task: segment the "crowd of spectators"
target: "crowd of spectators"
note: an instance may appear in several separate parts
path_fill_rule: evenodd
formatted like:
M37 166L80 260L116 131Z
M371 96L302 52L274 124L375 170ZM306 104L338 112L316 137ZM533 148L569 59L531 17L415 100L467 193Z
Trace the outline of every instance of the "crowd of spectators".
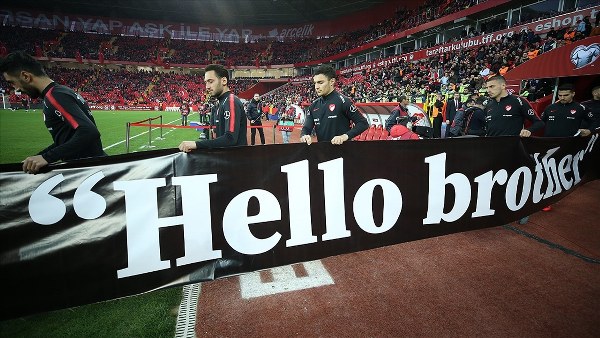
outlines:
M506 36L502 41L472 49L450 52L413 62L405 62L369 71L347 74L338 78L338 86L340 91L351 97L357 102L377 102L394 101L399 95L408 95L412 102L423 102L429 93L436 92L448 94L459 90L463 93L483 92L482 88L485 78L493 74L504 74L509 70L522 63L560 46L585 37L586 30L579 31L570 28L560 31L552 31L543 35L536 35L532 31L524 30L510 37ZM49 69L50 76L58 82L66 84L81 93L90 103L99 105L112 104L130 105L163 102L174 104L185 102L197 103L204 100L204 87L203 80L199 75L170 72L115 70L96 66L85 69L70 69L56 66ZM291 82L264 96L263 100L266 104L278 107L284 105L288 97L295 103L306 104L316 98L310 81ZM549 94L551 88L545 81L531 80L524 88L523 92L528 99L535 100ZM257 79L233 79L230 86L234 92L241 93L256 83ZM132 50L142 45L132 43L114 44L115 50L122 48ZM222 46L212 43L201 43L212 50L217 50ZM142 38L132 37L130 39L142 41ZM67 38L67 44L73 43Z
M73 69L55 65L47 70L48 75L56 82L69 86L82 95L89 104L105 106L116 105L122 105L126 106L164 103L169 106L178 106L184 102L195 104L205 101L205 87L203 77L199 74L184 74L173 72L160 72L144 70L110 69L102 67L79 68ZM235 92L241 92L246 90L251 86L257 83L257 79L231 79L230 88ZM13 90L10 94L10 102L21 102ZM1 77L0 82L0 88L11 88Z
M387 34L417 26L440 17L469 7L475 4L475 0L426 0L422 5L414 9L400 8L388 19L380 23L358 30L330 37L301 39L280 41L266 39L247 43L225 43L184 40L174 40L167 37L158 39L132 36L117 36L69 31L64 32L32 28L21 28L4 26L0 35L0 41L8 52L19 49L40 57L65 58L77 59L82 62L87 59L138 62L153 62L160 65L169 64L197 64L222 63L231 66L244 66L290 64L320 59L346 51L382 37Z
M571 42L569 34L573 29L565 29L560 31L552 31L543 35L537 35L530 31L525 30L492 44L481 46L477 48L450 52L413 62L403 62L385 67L338 76L337 82L338 90L352 98L356 102L383 102L396 101L400 95L407 95L411 102L425 102L430 93L441 93L448 96L455 92L461 93L465 98L474 93L485 95L484 84L486 78L495 74L503 75L511 69L542 54ZM316 98L311 81L289 84L276 91L263 96L263 101L278 102L290 98L296 103L307 104ZM524 84L521 94L532 102L551 93L552 85L549 81L533 79ZM585 38L585 33L575 34L574 40Z
M365 29L325 39L305 39L286 41L261 40L250 43L226 43L117 36L10 27L4 27L0 32L0 54L16 49L24 49L31 54L39 56L75 58L79 60L103 58L107 60L138 61L179 64L203 64L217 62L233 65L270 63L281 64L312 60L346 50L397 30L405 29L473 5L474 1L427 0L422 6L412 11L399 9L393 18ZM415 62L404 62L391 66L339 76L338 89L358 102L377 102L392 101L401 95L408 95L413 102L424 102L429 92L439 92L446 94L458 91L464 93L481 92L485 78L493 74L503 74L518 65L543 53L592 34L589 18L584 18L577 26L540 35L526 29L499 42L472 49L449 52ZM187 102L196 103L204 100L204 80L195 74L182 74L175 71L170 72L117 70L94 66L87 69L71 69L55 66L49 70L52 78L77 90L92 104L118 104L127 105L160 102L174 103ZM291 82L264 96L263 101L272 106L283 106L289 97L296 103L309 103L315 98L311 82ZM549 86L543 81L533 80L525 86L524 92L529 99L534 100L548 94ZM256 83L256 79L231 80L230 89L239 94ZM481 26L482 33L491 30L503 28L506 24L505 20L492 19Z
M212 63L221 63L227 66L257 66L291 64L323 59L352 49L395 32L403 31L470 7L483 1L467 0L426 0L421 6L412 9L400 8L389 18L377 24L354 31L329 37L292 39L281 41L267 39L236 43L205 41L177 40L166 37L160 39L131 36L122 36L76 32L67 32L30 28L3 26L0 32L0 54L19 49L39 57L66 58L75 59L81 62L88 60L104 60L152 63L159 65L193 64L200 65ZM493 17L481 23L477 30L466 30L458 37L451 38L449 41L507 28L508 24L503 17ZM539 16L531 17L530 12L524 12L519 23L541 18ZM589 21L586 30L591 30L592 26Z

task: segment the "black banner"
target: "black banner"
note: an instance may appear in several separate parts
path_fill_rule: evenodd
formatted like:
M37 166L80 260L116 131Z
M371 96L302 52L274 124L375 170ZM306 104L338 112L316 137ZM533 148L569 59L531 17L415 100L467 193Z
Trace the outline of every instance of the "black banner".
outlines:
M581 183L598 177L600 158L595 135L590 138L522 139L515 137L491 138L462 138L443 140L352 142L339 146L328 144L291 144L209 150L186 154L169 150L124 155L52 166L49 171L36 175L23 174L19 164L0 165L0 270L2 307L0 317L4 319L126 296L175 285L211 280L241 273L436 236L505 224L530 214L564 197Z

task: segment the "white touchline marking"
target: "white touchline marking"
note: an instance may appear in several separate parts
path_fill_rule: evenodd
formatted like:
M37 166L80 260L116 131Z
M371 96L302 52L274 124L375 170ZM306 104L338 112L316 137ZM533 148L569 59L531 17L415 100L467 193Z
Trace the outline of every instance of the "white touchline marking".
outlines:
M301 277L297 277L291 265L273 268L271 270L273 277L273 282L261 282L260 271L244 274L239 276L240 282L241 295L243 299L247 299L259 297L292 291L300 290L322 286L335 284L331 276L322 264L320 260L302 263L307 273L307 276Z
M178 311L175 332L175 338L190 338L195 337L196 312L199 298L201 291L201 283L196 283L183 286L182 295L182 299Z
M123 140L116 143L110 145L103 148L103 150L106 150L114 147L118 145L122 144L126 142L126 140ZM145 131L141 133L131 137L130 136L130 140L140 136L144 135L148 133L148 131ZM176 119L166 123L169 124L170 124L176 121L178 121L181 119ZM160 127L156 127L151 130L155 130L159 128ZM194 114L198 114L196 113L194 113L189 116L191 116Z

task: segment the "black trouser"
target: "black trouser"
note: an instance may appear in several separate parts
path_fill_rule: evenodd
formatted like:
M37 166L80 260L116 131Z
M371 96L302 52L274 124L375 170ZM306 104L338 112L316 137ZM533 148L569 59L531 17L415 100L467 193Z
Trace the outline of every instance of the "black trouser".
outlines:
M437 116L433 118L432 124L433 132L433 138L440 138L441 136L441 126L443 121L443 117L439 114Z
M255 141L256 131L258 129L259 134L261 142L264 146L265 142L265 138L261 120L258 118L257 120L251 121L250 125L253 127L259 126L261 128L251 128L251 145L255 145Z
M186 126L188 122L188 115L182 115L181 118L181 122L182 126Z

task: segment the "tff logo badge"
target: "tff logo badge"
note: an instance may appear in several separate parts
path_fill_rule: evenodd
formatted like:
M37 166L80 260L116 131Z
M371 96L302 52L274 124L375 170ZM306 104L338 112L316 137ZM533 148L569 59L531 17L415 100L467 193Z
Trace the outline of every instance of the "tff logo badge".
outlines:
M573 49L570 56L571 61L576 67L575 69L583 68L584 67L595 62L600 56L600 44L595 43L588 46L580 45Z

